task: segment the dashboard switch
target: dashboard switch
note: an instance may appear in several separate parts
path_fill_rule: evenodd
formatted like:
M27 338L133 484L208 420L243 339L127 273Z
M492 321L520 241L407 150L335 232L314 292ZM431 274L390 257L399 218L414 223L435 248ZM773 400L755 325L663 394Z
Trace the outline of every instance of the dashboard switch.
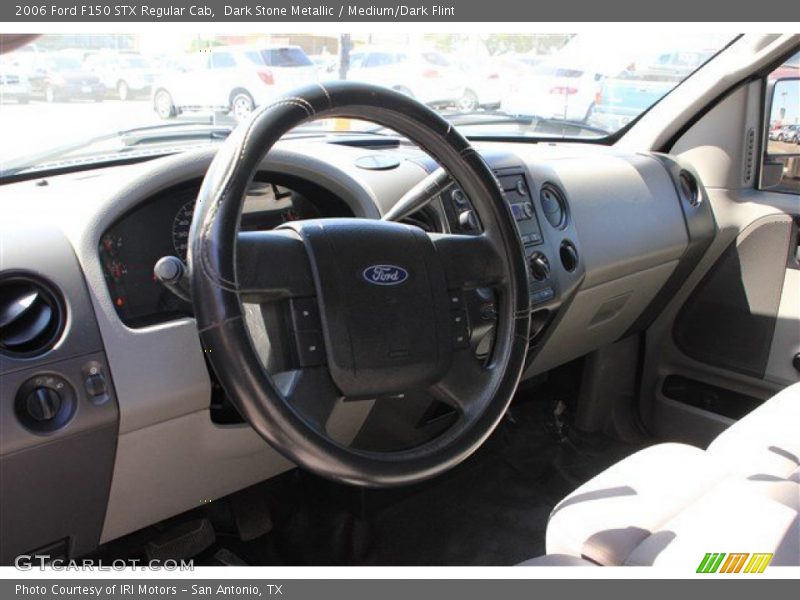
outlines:
M29 393L25 400L25 404L28 415L36 421L45 422L53 420L60 410L62 403L62 399L60 395L56 390L49 387L37 387Z
M530 294L530 298L533 303L538 303L550 300L554 297L555 294L553 288L548 287L540 290L532 291Z
M300 365L304 367L315 366L324 364L325 360L325 355L323 337L322 332L317 330L296 331L297 352Z
M469 344L469 330L466 311L460 310L451 313L451 320L453 329L453 344L454 348L466 348Z
M465 231L476 231L479 229L479 225L478 220L473 210L463 210L459 215L458 219L460 228Z
M104 395L107 393L108 389L105 377L99 370L98 372L89 374L85 379L84 384L87 394L91 397L99 397Z
M17 392L14 407L17 418L29 430L42 432L49 431L54 431L64 426L74 414L76 405L76 397L72 387L62 376L55 374L39 374L29 379L21 385Z
M449 303L450 309L454 311L462 309L464 305L463 297L459 290L450 290L448 297L449 297Z
M524 202L526 203L523 203L522 208L524 214L526 218L531 218L533 215L533 208L532 203L528 202Z
M312 296L307 298L293 298L291 301L292 318L295 330L299 331L306 330L321 330L321 321L317 304Z
M545 281L550 275L550 265L545 255L540 252L536 252L529 257L529 264L530 272L533 278L537 281Z
M464 207L468 205L467 199L463 192L459 189L454 189L451 194L451 198L458 207Z

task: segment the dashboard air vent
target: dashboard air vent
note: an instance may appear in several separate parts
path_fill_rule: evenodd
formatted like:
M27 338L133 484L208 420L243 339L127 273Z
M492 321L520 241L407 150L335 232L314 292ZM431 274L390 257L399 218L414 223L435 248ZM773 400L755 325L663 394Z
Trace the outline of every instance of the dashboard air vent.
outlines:
M693 207L697 207L701 201L698 183L695 177L689 171L682 170L679 175L679 179L681 194L686 202L687 202Z
M567 207L563 192L557 187L550 183L546 183L541 187L540 198L541 206L548 223L553 227L557 229L562 229L566 226L567 220Z
M0 279L0 350L7 355L18 357L25 357L38 355L50 349L57 340L62 331L65 320L65 313L63 305L59 297L48 284L38 278L27 275L14 275Z

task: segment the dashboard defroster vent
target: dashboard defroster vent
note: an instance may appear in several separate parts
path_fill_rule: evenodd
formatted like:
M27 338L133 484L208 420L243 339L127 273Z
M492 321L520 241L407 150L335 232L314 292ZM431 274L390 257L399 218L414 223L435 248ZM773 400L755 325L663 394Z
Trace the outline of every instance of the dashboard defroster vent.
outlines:
M34 276L16 274L0 278L0 351L10 356L19 357L35 356L49 350L55 343L63 330L65 319L65 311L61 299L49 284Z

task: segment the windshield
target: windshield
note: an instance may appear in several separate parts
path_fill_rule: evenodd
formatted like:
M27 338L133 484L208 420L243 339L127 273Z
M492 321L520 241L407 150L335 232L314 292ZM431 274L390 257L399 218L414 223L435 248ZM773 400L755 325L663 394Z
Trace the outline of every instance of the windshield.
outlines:
M10 75L0 79L0 130L13 144L0 144L0 176L90 161L177 151L203 143L216 143L258 107L305 84L343 79L379 85L410 95L445 116L466 136L523 139L568 139L602 141L632 122L732 41L731 36L703 33L680 35L631 34L617 40L601 34L399 33L387 34L175 34L41 35L32 43L2 56L2 69ZM363 122L340 120L310 122L302 133L388 133Z

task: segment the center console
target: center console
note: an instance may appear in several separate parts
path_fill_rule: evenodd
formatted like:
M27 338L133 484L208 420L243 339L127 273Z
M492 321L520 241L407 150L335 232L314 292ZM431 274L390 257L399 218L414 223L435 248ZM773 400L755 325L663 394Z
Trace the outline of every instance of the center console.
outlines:
M556 181L535 181L528 170L521 166L505 167L493 169L517 225L528 265L528 284L532 310L537 310L560 303L562 297L579 279L581 272L574 228L569 218L569 211L565 194ZM480 225L469 201L460 189L456 188L444 193L444 207L454 232L467 234L480 232Z

